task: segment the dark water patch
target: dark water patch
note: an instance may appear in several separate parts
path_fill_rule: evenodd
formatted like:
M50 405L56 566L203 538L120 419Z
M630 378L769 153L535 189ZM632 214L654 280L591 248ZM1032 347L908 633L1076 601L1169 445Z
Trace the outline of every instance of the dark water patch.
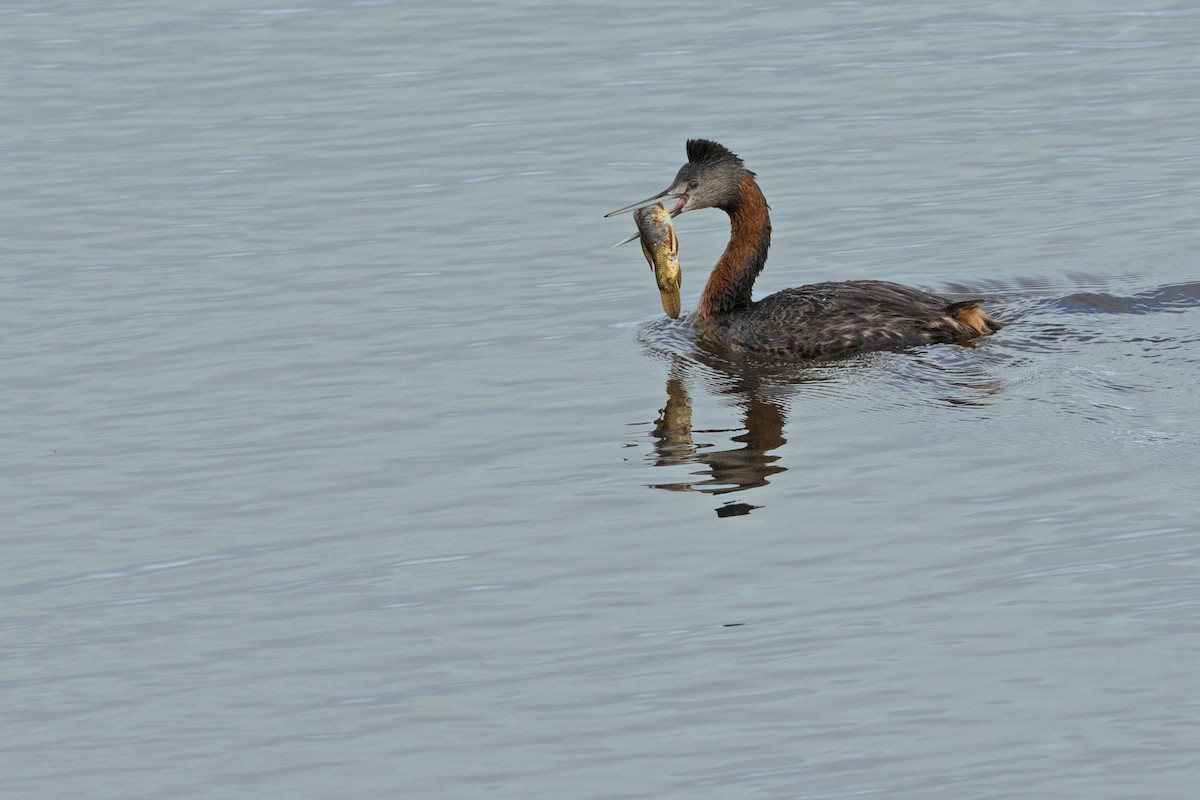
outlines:
M1057 304L1064 312L1073 313L1143 314L1160 313L1180 313L1200 306L1200 282L1189 283L1159 287L1130 295L1123 295L1100 292L1076 292L1060 299Z

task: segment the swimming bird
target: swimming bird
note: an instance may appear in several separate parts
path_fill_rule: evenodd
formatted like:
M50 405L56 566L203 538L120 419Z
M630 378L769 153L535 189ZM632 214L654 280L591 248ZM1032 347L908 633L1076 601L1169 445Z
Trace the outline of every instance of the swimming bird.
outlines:
M817 283L783 290L757 301L752 299L752 288L766 261L772 232L769 207L752 171L746 168L741 158L714 140L690 139L685 146L688 158L666 191L609 213L607 217L674 199L671 216L706 208L717 208L729 215L731 234L727 246L711 272L691 321L708 337L736 349L793 359L818 359L935 343L961 343L998 330L1000 326L980 308L982 300L956 301L890 281L862 280Z

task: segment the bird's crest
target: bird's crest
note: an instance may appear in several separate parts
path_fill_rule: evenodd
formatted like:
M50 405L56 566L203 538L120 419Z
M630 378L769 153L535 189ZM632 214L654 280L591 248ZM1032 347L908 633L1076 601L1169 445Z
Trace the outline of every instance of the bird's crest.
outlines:
M714 141L703 139L691 139L687 141L686 150L689 162L700 164L709 164L727 160L731 160L739 166L743 165L742 159L722 145Z

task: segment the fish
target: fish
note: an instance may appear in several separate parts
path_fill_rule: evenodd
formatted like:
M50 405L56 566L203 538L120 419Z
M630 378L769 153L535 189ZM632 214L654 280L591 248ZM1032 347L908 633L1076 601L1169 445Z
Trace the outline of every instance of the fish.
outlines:
M635 211L634 217L639 233L643 253L654 273L664 312L673 319L679 317L681 308L680 288L682 281L681 267L678 256L678 240L671 221L671 215L660 202Z

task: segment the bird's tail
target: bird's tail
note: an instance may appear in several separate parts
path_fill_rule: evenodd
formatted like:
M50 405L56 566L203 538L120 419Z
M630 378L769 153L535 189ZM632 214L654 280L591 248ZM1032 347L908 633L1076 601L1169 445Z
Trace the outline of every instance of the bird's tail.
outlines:
M973 300L951 303L946 308L947 313L961 324L978 334L983 335L992 333L1000 329L1001 325L992 319L979 306L984 302L981 298Z

